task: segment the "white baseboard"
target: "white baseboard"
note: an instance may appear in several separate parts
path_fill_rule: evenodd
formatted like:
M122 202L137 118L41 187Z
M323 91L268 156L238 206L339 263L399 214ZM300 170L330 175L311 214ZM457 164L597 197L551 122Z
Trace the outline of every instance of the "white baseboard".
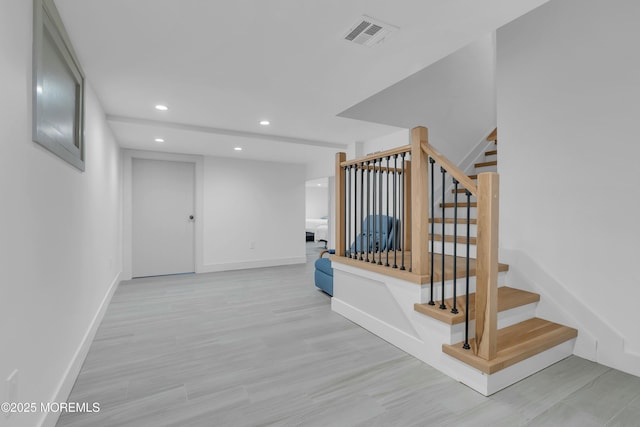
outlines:
M203 265L201 271L197 271L197 273L203 273L227 271L236 270L258 268L270 267L306 263L307 261L306 257L290 257L286 258L275 258L258 260L234 262L229 263L211 264Z
M113 296L121 280L122 272L119 272L112 282L100 305L71 361L50 401L51 402L66 402L69 396L88 353L98 328L102 321ZM60 412L51 412L43 414L38 424L39 427L55 427L60 415Z

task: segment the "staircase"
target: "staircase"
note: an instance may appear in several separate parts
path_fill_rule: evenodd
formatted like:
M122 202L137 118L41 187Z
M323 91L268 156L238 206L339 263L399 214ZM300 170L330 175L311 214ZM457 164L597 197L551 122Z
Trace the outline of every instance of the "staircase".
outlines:
M464 342L444 343L442 347L443 352L487 374L492 374L577 337L577 330L533 316L535 311L530 310L523 320L521 315L518 322L502 322L502 327L498 329L496 355L495 359L489 360L479 357L472 351L463 348ZM445 220L436 216L430 222L441 225L445 222L444 233L429 235L433 251L437 253L443 252L453 257L454 251L459 256L466 256L467 248L471 257L476 258L477 230L473 227L471 236L467 237L464 230L454 235L454 227L460 228L466 226L466 212L462 212L456 221L452 220L453 214L445 214ZM466 305L463 296L457 296L455 305L458 313L451 313L455 304L452 297L434 305L427 303L415 304L414 308L417 312L430 317L452 327L465 321L465 313ZM515 312L538 302L541 297L537 294L505 286L504 279L498 283L497 304L499 320L502 313L510 311ZM497 133L495 130L486 140L494 143L494 147L484 152L484 158L474 164L474 169L468 177L475 181L481 172L497 172ZM475 293L469 293L469 321L475 321ZM439 202L439 208L451 211L457 206L452 200ZM451 189L449 193L453 199L465 193L465 189ZM476 209L470 209L470 224L477 224ZM457 202L458 209L466 210L467 202ZM471 349L478 347L472 337L468 342ZM477 208L476 197L472 197L471 208ZM506 271L509 267L501 264L502 269ZM442 294L438 291L440 298Z
M446 374L485 395L490 395L572 354L577 330L536 317L540 295L519 289L509 276L509 266L498 262L498 232L499 192L497 130L487 137L487 146L470 171L463 172L428 143L427 128L414 128L410 145L347 161L344 152L336 156L336 212L337 216L336 255L331 257L334 270L333 310ZM349 252L350 244L363 229L357 225L371 214L398 218L399 234L395 236L391 254L393 262L389 263L389 245L384 258L373 243L364 253Z

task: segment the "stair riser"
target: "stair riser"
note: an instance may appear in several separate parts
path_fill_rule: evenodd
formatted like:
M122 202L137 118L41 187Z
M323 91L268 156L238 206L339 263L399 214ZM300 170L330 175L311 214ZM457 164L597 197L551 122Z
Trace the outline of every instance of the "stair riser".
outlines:
M467 217L466 207L459 207L457 217L459 219L466 219ZM445 214L446 218L454 219L454 208L445 208ZM477 219L477 207L470 207L470 218ZM436 205L436 216L441 218L442 214L442 208Z
M498 329L504 328L535 317L535 311L538 303L533 303L527 305L500 312L498 314ZM451 326L451 331L449 345L459 342L464 341L464 323L462 323ZM475 320L469 321L469 333L471 337L474 334L475 328Z
M478 173L493 172L497 172L497 166L493 165L491 166L487 166L475 167L475 172L473 173Z
M427 303L430 298L430 282L423 286L423 290L421 294L420 303ZM442 286L441 281L436 281L434 284L434 301L442 301L442 296L441 292ZM466 285L466 278L457 278L457 295L460 296L464 294ZM445 299L453 297L453 280L445 281ZM498 277L498 287L505 286L506 284L506 276L507 272L499 272ZM472 276L469 280L470 293L474 293L476 288L476 277Z
M456 255L459 257L466 257L466 244L462 244L458 243L456 248L457 252ZM445 254L449 255L453 255L454 251L454 244L452 243L445 242L444 245ZM437 242L433 242L434 253L442 253L442 242ZM471 258L476 258L477 254L476 245L469 245L469 253Z
M453 224L445 224L445 235L453 235L456 228L457 228L458 237L462 236L466 237L466 224L458 224L457 226ZM473 224L470 224L470 233L471 237L477 237L477 225ZM436 223L434 226L435 234L442 234L442 224ZM429 225L429 232L431 232L431 229Z

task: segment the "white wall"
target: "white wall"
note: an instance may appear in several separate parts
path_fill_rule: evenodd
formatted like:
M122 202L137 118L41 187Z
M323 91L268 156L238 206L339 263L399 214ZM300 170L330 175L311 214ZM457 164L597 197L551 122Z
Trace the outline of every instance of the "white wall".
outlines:
M300 165L211 157L204 157L204 271L214 271L306 262L304 237L305 233L305 167Z
M501 248L519 251L524 258L522 276L548 277L537 284L555 297L570 296L562 308L579 326L588 325L581 333L592 334L598 342L597 357L600 362L640 375L640 359L631 357L640 354L640 312L636 309L640 296L640 274L637 267L640 228L638 220L638 161L640 157L637 122L640 115L640 56L638 52L640 3L622 0L554 0L500 29L497 34L497 68L499 148L499 171L501 175ZM610 343L614 336L622 337L622 344Z
M410 136L410 129L401 129L401 130L364 142L362 149L363 151L363 156L377 152L391 149L407 145L411 143Z
M455 52L339 114L341 116L409 129L418 126L428 127L431 144L456 164L460 163L474 147L494 129L496 122L495 76L495 39L493 33L489 33ZM365 147L364 153L370 152L369 147ZM408 136L406 142L395 146L408 144Z
M322 186L309 186L308 183L305 189L305 214L306 218L328 218L329 210L329 201L328 180L324 178L324 182Z
M82 173L31 141L31 103L32 1L7 0L0 3L0 74L2 78L2 100L0 107L0 333L2 340L0 347L0 401L4 401L4 379L15 369L19 369L18 398L20 402L65 401L90 343L93 323L117 282L121 266L121 157L119 148L105 122L104 114L93 91L87 85L86 100L86 172ZM33 426L39 424L43 414L21 414L7 419L0 414L0 426ZM54 416L46 422L55 422Z

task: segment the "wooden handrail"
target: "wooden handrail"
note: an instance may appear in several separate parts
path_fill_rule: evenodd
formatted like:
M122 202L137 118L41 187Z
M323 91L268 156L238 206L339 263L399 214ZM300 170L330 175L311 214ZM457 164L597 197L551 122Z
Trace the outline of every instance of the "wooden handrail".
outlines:
M422 142L422 149L440 165L465 188L474 195L478 196L478 190L477 186L465 173L427 142Z
M339 165L343 167L351 165L356 165L361 163L394 155L396 154L407 153L411 151L411 145L404 146L371 154L357 159L346 161L342 161Z

